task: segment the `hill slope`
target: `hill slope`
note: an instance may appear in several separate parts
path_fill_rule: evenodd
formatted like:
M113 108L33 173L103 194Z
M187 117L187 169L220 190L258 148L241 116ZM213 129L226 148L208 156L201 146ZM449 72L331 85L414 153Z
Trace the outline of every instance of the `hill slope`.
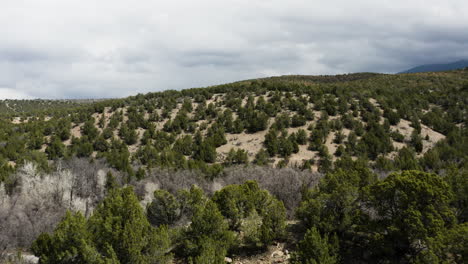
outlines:
M3 133L0 139L5 147L0 152L0 159L11 164L22 163L26 154L34 159L46 159L69 158L74 156L106 159L114 168L130 172L141 166L149 167L202 168L207 169L216 164L225 166L248 163L290 166L325 171L340 157L365 157L373 161L398 158L401 151L414 150L416 157L421 157L453 130L466 121L466 95L467 71L440 73L424 73L412 76L373 74L355 74L332 76L286 76L244 81L212 87L154 93L121 99L75 104L69 109L61 105L69 102L52 104L54 111L41 111L24 113L20 116L14 112L3 119ZM29 101L21 101L21 106L26 109ZM13 101L9 101L9 105L18 105ZM34 107L39 101L31 101ZM11 132L12 124L16 130Z
M406 263L420 253L420 244L427 245L441 258L458 258L460 241L466 238L467 203L468 111L468 69L455 71L392 75L363 73L332 76L284 76L242 81L211 87L143 94L126 98L73 104L42 101L7 101L9 111L0 115L0 262L12 256L15 249L32 248L41 261L53 257L62 258L113 255L124 263L129 263L129 256L168 259L174 254L176 261L160 263L188 263L191 258L197 263L210 263L214 256L220 264L227 255L236 263L286 263L294 257L297 263L306 263L298 256L324 249L326 259L340 258L355 263L395 262ZM130 252L112 249L125 249L129 246L148 245L155 249L136 248ZM107 224L115 221L117 228L111 230ZM44 232L51 233L57 225L54 235L39 235ZM75 242L76 233L80 236L78 249ZM97 235L96 230L109 233L105 236ZM66 214L67 209L81 214ZM329 241L325 234L335 234ZM298 244L305 234L306 241ZM154 239L147 238L154 231Z

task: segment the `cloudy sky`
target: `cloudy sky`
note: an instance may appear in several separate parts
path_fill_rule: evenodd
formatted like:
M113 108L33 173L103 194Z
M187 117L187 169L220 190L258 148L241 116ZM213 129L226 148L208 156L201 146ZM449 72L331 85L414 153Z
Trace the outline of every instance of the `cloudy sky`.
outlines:
M358 0L325 1L305 0L138 0L0 0L0 98L84 98L121 97L145 92L205 86L258 77L289 74L330 74L366 71L392 73L423 63L448 62L468 57L468 1L464 0L391 0L370 1Z

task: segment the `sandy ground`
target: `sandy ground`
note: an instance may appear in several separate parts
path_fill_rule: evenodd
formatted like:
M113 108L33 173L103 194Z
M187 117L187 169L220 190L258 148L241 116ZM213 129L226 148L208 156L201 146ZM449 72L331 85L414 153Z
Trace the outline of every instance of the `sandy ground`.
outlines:
M80 123L82 124L75 125L72 127L71 132L71 136L73 136L79 138L82 136L81 131L81 129L84 124L85 123Z
M300 166L302 165L304 160L316 159L318 156L318 152L314 151L311 151L307 149L309 147L306 145L300 145L299 148L299 152L295 154L292 154L290 158L289 159L289 165L292 166Z
M445 135L435 131L425 125L421 124L421 132L420 136L422 137L423 141L423 149L422 154L426 152L436 144L439 140L445 139ZM395 126L392 126L392 130L396 130L400 132L405 138L405 142L409 142L411 139L411 135L413 132L414 128L411 127L411 122L407 120L401 119L399 123ZM405 143L393 142L394 146L398 149L400 149L406 145ZM429 136L429 140L425 140L426 136Z
M264 139L266 134L267 134L267 130L252 134L245 133L237 134L226 134L227 144L224 145L217 148L217 152L219 153L221 158L225 158L227 154L232 148L237 149L241 148L248 152L249 160L253 160L256 154L263 146Z
M330 155L332 155L333 162L334 160L335 162L336 158L334 155L335 152L338 147L338 145L334 143L333 142L336 133L334 132L330 132L327 137L325 145L328 149Z
M227 262L232 259L231 263L238 264L260 264L283 263L289 263L290 255L290 251L285 248L285 243L278 243L275 245L269 246L266 251L266 252L259 254L247 257L238 257L234 256L226 258Z

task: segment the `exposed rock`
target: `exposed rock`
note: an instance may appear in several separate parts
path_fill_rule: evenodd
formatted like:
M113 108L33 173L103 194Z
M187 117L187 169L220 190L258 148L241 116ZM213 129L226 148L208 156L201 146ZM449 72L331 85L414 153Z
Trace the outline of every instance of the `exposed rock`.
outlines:
M279 250L274 251L271 255L271 258L279 258L284 256L284 255L283 251Z

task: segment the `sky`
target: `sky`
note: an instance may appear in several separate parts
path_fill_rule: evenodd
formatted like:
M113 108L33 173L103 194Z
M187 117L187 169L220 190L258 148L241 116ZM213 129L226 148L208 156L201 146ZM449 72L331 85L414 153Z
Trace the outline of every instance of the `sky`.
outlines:
M0 99L26 99L37 98L60 99L89 98L113 98L163 90L201 87L260 77L293 74L317 75L362 72L375 72L394 73L425 63L445 63L468 58L468 1L464 0L394 0L390 1L338 0L319 1L311 0L140 0L0 0Z

